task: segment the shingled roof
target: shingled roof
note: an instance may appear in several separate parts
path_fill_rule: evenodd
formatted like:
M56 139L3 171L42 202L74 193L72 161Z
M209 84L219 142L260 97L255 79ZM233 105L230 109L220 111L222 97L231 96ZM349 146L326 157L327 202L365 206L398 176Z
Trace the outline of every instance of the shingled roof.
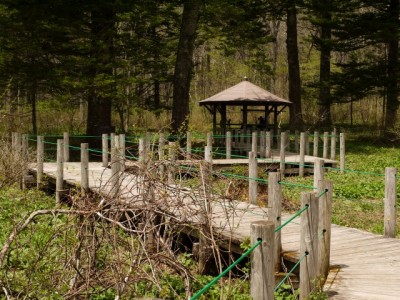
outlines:
M291 105L292 102L281 98L258 86L252 83L247 80L245 80L225 90L199 102L200 105L227 104L225 105L266 105L270 104L281 105Z

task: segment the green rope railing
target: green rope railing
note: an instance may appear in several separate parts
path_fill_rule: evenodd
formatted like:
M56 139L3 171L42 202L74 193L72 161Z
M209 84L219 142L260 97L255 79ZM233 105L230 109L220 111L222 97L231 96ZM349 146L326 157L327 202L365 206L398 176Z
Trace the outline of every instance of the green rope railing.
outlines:
M307 203L304 208L303 208L297 212L290 218L282 224L276 228L275 227L275 232L277 232L279 231L284 227L291 222L297 217L303 213L303 212L309 208L309 206Z
M305 252L301 258L299 260L286 275L278 284L275 288L274 291L275 293L278 290L287 279L294 271L300 264L303 259L308 255L308 252Z
M258 239L258 241L229 266L222 272L206 285L192 297L191 296L190 300L196 300L213 285L220 279L224 276L232 269L251 253L256 248L262 243L262 239Z

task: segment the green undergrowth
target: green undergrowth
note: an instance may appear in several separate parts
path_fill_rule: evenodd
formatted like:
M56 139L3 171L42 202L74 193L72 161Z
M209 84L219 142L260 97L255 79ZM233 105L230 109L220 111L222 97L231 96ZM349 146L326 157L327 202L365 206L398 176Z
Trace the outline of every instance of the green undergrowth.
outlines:
M333 223L340 225L363 229L378 234L383 234L383 223L385 167L397 167L400 171L400 149L394 146L390 146L363 140L354 139L346 142L346 157L345 172L341 173L336 169L325 168L325 179L332 180L334 186L333 197ZM283 186L284 197L294 204L295 209L300 209L301 192L308 190L296 187ZM297 177L286 177L285 181L298 184L313 185L313 176L307 176L303 178ZM399 217L398 218L397 232L400 232ZM397 189L398 198L400 200L400 189ZM398 200L398 206L400 205L400 201Z

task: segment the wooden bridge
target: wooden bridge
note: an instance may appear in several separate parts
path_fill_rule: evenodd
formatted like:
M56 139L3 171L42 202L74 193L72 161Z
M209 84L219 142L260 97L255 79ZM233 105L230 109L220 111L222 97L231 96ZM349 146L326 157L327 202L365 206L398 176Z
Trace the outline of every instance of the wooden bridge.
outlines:
M331 268L324 289L332 299L400 299L400 272L400 239L387 238L359 230L340 226L332 225L331 248ZM256 221L265 220L268 214L268 209L237 201L220 198L212 201L212 224L215 230L223 237L233 242L232 251L241 252L239 244L250 236L250 224ZM107 194L112 191L112 172L110 168L104 168L101 163L90 163L88 172L89 176L89 189L96 193ZM173 212L177 217L184 218L194 223L199 221L198 216L193 214L193 210L199 209L199 203L195 203L190 195L193 191L175 185L171 185L166 187L174 194L174 198L186 204L182 208ZM299 257L300 227L298 222L291 222L282 229L282 244L284 257L296 261ZM123 173L120 179L120 198L128 203L132 199L138 196L137 187L141 179L135 175ZM77 187L81 186L81 163L64 163L63 170L63 179L65 184ZM55 181L57 170L57 163L44 163L43 172L50 181ZM160 206L168 207L171 197L167 197L167 202L160 202ZM32 165L30 170L34 175L37 171L36 166ZM291 216L283 214L282 221L286 220ZM140 200L131 204L140 206Z

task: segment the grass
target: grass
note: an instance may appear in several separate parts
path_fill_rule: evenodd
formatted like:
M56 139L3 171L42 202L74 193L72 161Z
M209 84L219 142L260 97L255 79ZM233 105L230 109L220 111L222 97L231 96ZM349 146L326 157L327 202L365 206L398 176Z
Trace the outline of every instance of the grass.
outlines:
M346 172L342 174L336 170L327 169L325 175L325 179L332 180L334 185L333 214L332 219L335 224L357 228L379 234L383 234L384 185L384 179L385 167L396 167L400 170L400 150L392 145L386 145L378 141L371 141L360 138L356 136L346 142ZM292 203L296 209L300 207L300 193L305 189L284 187L284 196ZM313 178L309 176L304 178L294 177L289 177L284 180L289 182L313 185ZM400 237L400 218L398 215L397 220L397 237ZM400 189L396 192L400 197Z

